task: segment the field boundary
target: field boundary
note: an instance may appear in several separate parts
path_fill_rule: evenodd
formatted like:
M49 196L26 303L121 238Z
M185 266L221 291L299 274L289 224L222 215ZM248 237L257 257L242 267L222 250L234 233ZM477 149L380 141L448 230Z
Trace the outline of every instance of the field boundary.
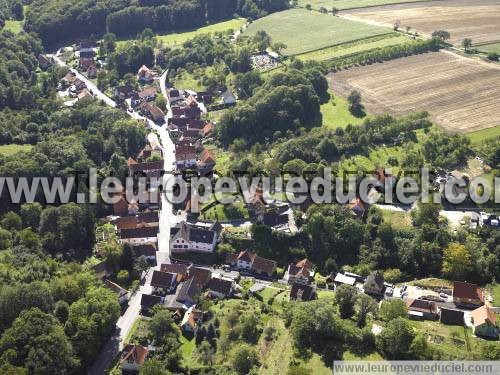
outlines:
M363 9L379 7L391 6L403 4L408 4L421 3L430 2L445 1L443 0L413 0L415 1L401 2L396 2L384 4L372 5L360 6L348 8L338 9L339 12L357 9ZM297 8L307 9L304 6L297 6ZM317 9L313 8L310 9L313 11L318 11ZM329 9L327 13L331 13Z
M373 41L377 41L387 39L387 35L392 35L391 37L399 36L399 33L393 31L383 34L381 34L369 37L360 38L349 41L348 42L338 43L323 47L303 52L296 54L286 56L290 57L292 56L296 57L300 57L301 55L305 55L313 52L317 52L334 47L349 46L355 46L359 44L364 44L359 42L367 41L374 39Z

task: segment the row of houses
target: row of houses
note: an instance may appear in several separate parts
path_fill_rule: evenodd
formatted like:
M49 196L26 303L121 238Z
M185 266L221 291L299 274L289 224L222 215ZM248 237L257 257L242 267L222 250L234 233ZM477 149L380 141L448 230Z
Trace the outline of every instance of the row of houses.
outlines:
M68 90L69 97L76 98L81 100L87 97L93 97L92 93L87 87L84 81L78 78L74 72L69 71L61 81L60 90Z

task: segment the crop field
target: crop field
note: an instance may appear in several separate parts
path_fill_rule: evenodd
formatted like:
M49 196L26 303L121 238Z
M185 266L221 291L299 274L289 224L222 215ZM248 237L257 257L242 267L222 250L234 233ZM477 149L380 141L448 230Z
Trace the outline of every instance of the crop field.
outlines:
M309 3L313 9L319 9L321 6L329 10L334 7L340 10L347 9L360 8L377 6L382 5L403 3L419 1L419 0L333 0L299 0L298 3L300 7L304 7ZM420 0L422 2L431 0Z
M446 52L436 52L401 58L386 62L358 67L330 74L329 79L331 87L335 93L347 97L352 90L357 89L361 94L363 104L369 114L390 113L394 115L403 115L417 111L428 111L437 124L450 131L467 133L494 127L500 124L500 66L477 61Z
M465 38L471 38L474 44L500 40L500 0L443 0L420 3L411 3L352 10L341 12L341 16L354 20L363 20L374 24L392 26L396 21L400 22L402 28L407 27L429 36L435 30L446 30L451 34L450 42L457 45Z
M408 37L398 33L391 33L346 43L304 53L296 56L298 58L302 60L310 60L323 61L338 57L345 56L378 48L386 47L404 43L410 40Z
M246 30L244 35L251 35L260 30L266 31L271 37L273 42L279 41L285 43L287 48L284 52L288 55L294 55L326 47L384 34L392 32L392 29L349 20L313 11L309 11L302 9L292 9L275 13L259 19L250 24Z

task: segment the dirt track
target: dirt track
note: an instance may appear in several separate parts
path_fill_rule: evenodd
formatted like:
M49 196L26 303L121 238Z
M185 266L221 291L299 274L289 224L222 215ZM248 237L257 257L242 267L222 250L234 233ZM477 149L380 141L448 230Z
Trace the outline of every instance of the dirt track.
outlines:
M458 46L464 38L472 38L473 44L500 40L500 0L444 0L419 3L400 4L342 11L340 15L347 18L385 26L392 26L399 19L402 29L408 26L424 35L428 35L437 30L447 30L451 35L450 42Z
M470 132L500 125L500 67L483 63L444 52L435 52L393 60L387 62L358 67L328 75L330 86L334 92L346 97L354 88L361 92L363 103L369 113L375 114L390 113L394 115L402 115L417 111L428 111L435 122L449 131L460 132Z

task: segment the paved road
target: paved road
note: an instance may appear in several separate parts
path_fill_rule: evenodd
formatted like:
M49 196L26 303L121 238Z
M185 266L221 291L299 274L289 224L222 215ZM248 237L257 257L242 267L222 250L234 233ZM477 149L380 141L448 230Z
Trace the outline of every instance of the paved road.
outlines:
M99 356L87 373L93 375L102 375L122 349L125 340L140 312L140 302L142 294L151 294L151 288L150 284L153 268L150 268L147 274L146 281L142 287L132 296L129 302L128 307L124 314L118 319L115 332L109 339L103 348ZM160 232L158 236L158 242L157 265L155 268L159 269L161 263L170 263L169 250L170 226L176 222L175 217L172 213L172 205L162 194L162 209L160 212ZM124 112L133 118L148 123L149 127L157 132L160 138L160 143L163 149L165 164L164 170L168 172L172 170L173 164L175 160L175 148L166 128L157 125L149 119L142 116L136 112ZM66 67L75 74L81 80L86 84L88 89L92 91L93 95L111 107L117 107L116 102L110 98L97 88L91 81L76 70L70 67L56 55L50 55L58 65ZM162 77L160 84L166 98L165 79L168 72L166 71ZM157 136L153 133L152 135L148 135L148 139ZM170 116L170 108L168 105L168 113L166 117Z

